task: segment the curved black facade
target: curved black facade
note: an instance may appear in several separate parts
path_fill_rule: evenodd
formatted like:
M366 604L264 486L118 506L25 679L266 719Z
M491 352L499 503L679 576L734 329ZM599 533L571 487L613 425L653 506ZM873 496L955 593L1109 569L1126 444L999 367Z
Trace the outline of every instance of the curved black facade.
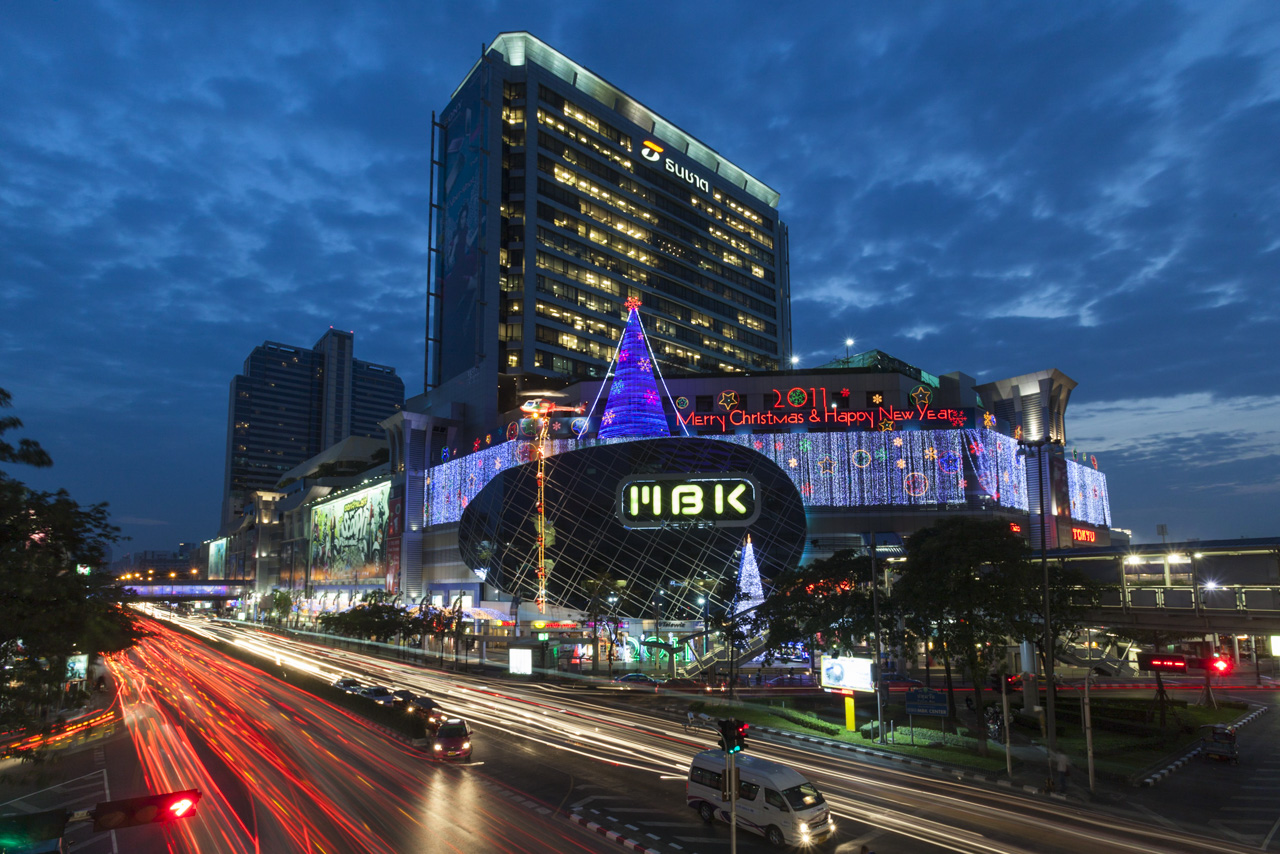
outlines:
M761 577L768 578L798 563L805 544L806 522L802 499L792 481L773 461L753 450L727 442L693 438L664 438L629 441L580 449L551 456L546 460L547 600L551 604L586 610L599 578L608 575L627 583L616 590L617 601L609 610L623 617L697 620L704 612L697 598L707 597L711 614L726 606L746 536L750 535ZM537 595L537 466L532 462L503 472L480 491L462 513L457 534L463 561L503 591L531 601ZM721 493L714 494L716 479L704 480L708 513L690 516L698 521L629 528L619 520L618 506L624 482L669 482L654 476L684 474L707 476L731 473ZM721 528L707 521L713 497L731 517L736 494L755 520ZM734 486L744 481L751 483L754 494Z

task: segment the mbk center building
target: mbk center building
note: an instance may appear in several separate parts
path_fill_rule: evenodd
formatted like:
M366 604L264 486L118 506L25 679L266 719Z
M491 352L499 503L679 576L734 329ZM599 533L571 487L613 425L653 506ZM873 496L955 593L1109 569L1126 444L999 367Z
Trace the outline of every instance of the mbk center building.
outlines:
M787 229L778 214L778 193L701 141L528 33L505 33L484 52L434 123L435 202L427 325L426 391L385 422L390 449L389 473L364 496L334 494L311 526L310 554L330 585L381 584L407 602L469 605L476 620L565 623L605 604L618 617L675 624L721 610L737 576L750 588L800 563L875 540L890 555L908 534L952 514L1004 519L1038 548L1042 531L1049 547L1108 544L1112 533L1105 477L1092 461L1065 452L1065 410L1075 382L1053 369L982 384L960 372L935 375L875 350L802 371L783 370L792 353Z

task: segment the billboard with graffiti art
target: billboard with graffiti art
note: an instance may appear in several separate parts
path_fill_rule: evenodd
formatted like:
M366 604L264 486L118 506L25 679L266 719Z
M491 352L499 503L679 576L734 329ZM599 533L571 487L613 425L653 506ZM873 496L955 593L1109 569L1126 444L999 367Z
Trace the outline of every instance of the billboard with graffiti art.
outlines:
M389 505L390 483L385 483L318 504L312 508L309 540L310 554L310 577L312 585L384 585L387 565L387 539L390 522Z

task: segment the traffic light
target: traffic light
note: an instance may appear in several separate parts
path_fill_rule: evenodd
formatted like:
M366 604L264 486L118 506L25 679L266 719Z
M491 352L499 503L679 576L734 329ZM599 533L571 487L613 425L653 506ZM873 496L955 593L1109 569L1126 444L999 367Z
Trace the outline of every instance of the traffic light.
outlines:
M45 812L0 818L0 851L24 849L39 843L62 838L68 818L65 808Z
M745 749L747 737L748 724L740 720L733 720L733 736L730 751L732 753L740 752Z
M1138 669L1150 671L1183 673L1187 673L1188 663L1186 656L1177 654L1163 654L1139 653L1137 657Z
M1211 674L1215 675L1224 676L1230 674L1233 669L1233 664L1232 659L1215 655L1215 657L1200 659L1199 665Z
M716 721L719 734L718 744L719 748L727 753L734 753L733 747L736 736L736 721L724 719L720 719Z
M195 814L195 805L202 796L199 790L182 791L143 796L135 798L99 803L90 814L93 819L93 830L97 832L154 823L164 823L190 817Z

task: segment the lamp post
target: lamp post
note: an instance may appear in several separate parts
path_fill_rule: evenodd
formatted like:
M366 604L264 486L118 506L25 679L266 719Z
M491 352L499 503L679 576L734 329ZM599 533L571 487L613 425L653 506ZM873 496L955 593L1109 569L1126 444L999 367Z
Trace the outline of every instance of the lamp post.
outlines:
M873 677L876 681L875 688L877 703L877 743L885 744L885 738L883 720L883 704L882 683L880 670L882 663L881 630L880 622L876 550L875 531L869 533L869 554L871 562L871 577L873 601L873 612L875 639L875 665L873 669Z
M845 339L846 355L846 363L850 357L850 349L854 343L854 339L851 337Z
M1056 751L1056 728L1053 675L1054 671L1054 635L1052 630L1049 568L1047 560L1047 522L1045 508L1045 482L1048 472L1044 453L1046 445L1055 444L1054 440L1046 435L1036 440L1019 440L1021 454L1025 457L1030 457L1032 448L1038 465L1037 477L1039 498L1040 534L1040 557L1043 575L1043 603L1046 694L1046 729L1048 750L1051 755Z

